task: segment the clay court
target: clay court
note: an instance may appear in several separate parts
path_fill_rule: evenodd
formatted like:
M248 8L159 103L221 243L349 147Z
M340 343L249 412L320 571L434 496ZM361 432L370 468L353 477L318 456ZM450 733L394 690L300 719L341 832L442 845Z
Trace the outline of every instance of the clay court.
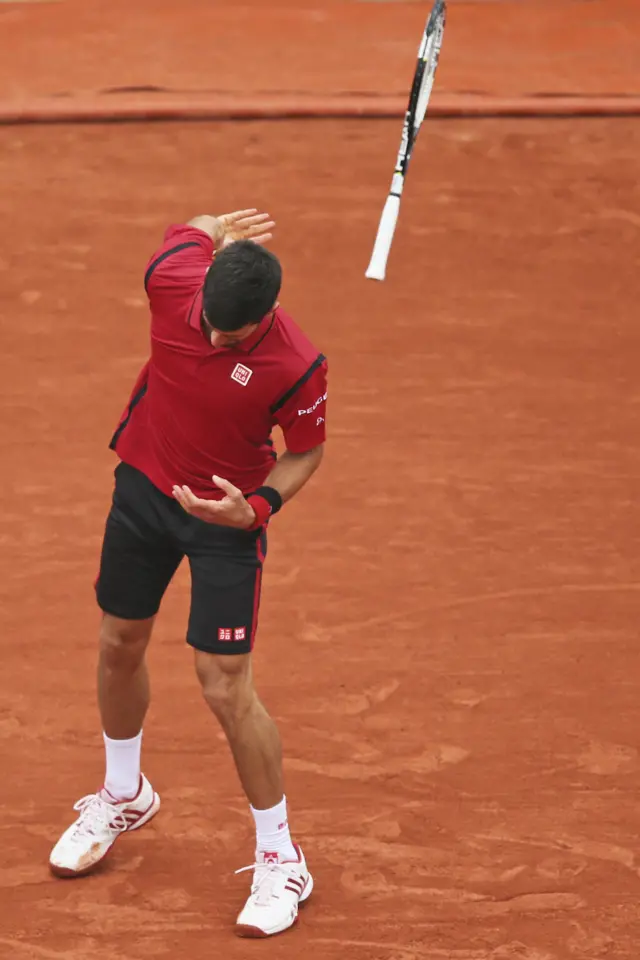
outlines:
M325 73L283 57L285 77L262 74L264 17L243 3L258 54L248 87L262 90L266 116L240 120L221 116L242 99L241 19L229 13L221 46L225 91L199 93L200 120L26 123L55 118L63 95L70 115L109 99L105 87L158 82L150 62L179 59L167 102L178 116L195 74L183 34L170 47L168 4L157 4L164 44L142 63L144 2L120 35L115 14L69 4L0 5L0 31L31 54L30 69L9 54L0 74L8 120L0 129L3 510L0 597L2 804L0 957L10 960L239 960L253 954L287 960L636 960L640 938L640 687L639 355L640 121L634 113L632 8L622 3L451 3L438 100L415 152L385 284L363 278L398 144L403 90L410 79L425 8L412 3L318 4L319 43L327 42ZM256 661L259 689L282 729L293 824L315 873L317 889L294 931L261 945L237 940L231 931L248 882L233 871L252 861L252 825L225 745L201 700L184 637L189 583L183 568L166 596L151 655L153 704L145 730L145 769L163 798L163 809L153 824L119 842L103 871L83 881L54 881L46 869L50 847L70 818L72 802L100 785L103 757L93 689L98 618L92 588L115 462L107 444L149 346L143 267L168 222L249 205L267 209L279 222L274 248L285 263L284 303L330 360L329 446L322 472L272 524ZM386 52L391 79L383 92L385 119L334 106L340 90L358 90L363 113L380 81L369 60ZM324 97L324 118L279 116L274 106L296 82L299 114ZM281 4L273 11L272 30L290 20L303 34L313 10ZM501 116L499 104L542 94L538 116ZM600 32L609 65L600 90L588 65ZM483 23L493 46L486 76L470 39ZM554 93L599 116L550 116ZM459 115L474 78L488 116ZM156 108L137 91L120 101L133 116ZM587 108L594 96L619 97L616 112ZM525 6L539 26L529 57ZM590 16L577 47L570 20ZM351 36L360 69L345 53ZM196 27L206 5L192 4ZM123 36L132 46L127 74ZM510 28L491 33L502 15Z

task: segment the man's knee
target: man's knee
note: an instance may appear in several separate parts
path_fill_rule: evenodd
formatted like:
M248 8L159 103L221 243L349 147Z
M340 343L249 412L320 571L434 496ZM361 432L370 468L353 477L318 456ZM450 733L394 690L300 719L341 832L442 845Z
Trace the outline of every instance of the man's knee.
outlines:
M154 618L137 621L124 620L105 614L103 618L100 630L100 655L104 665L111 669L135 670L143 660L148 643L151 636Z
M250 654L235 656L218 656L196 651L196 670L206 702L224 728L231 726L249 711L256 697L253 685Z

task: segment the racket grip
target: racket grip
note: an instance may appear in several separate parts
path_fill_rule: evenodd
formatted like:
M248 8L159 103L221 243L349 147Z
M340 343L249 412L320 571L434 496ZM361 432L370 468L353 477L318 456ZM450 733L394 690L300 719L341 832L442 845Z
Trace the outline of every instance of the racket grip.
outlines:
M374 247L369 265L365 274L367 278L381 281L385 278L387 262L398 218L400 206L400 197L391 193L387 198L380 221Z

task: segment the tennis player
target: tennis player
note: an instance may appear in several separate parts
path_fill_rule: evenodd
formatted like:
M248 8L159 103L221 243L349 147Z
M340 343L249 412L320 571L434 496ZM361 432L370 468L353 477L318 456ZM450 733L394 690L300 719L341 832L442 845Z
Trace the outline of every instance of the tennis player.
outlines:
M284 931L296 922L299 904L310 895L313 884L302 850L290 837L278 730L256 693L252 677L252 651L256 634L267 526L271 517L307 483L321 463L325 434L327 362L278 304L282 275L279 259L265 247L275 225L268 215L252 209L217 217L200 216L183 225L172 225L146 267L145 284L151 311L151 355L139 376L110 445L118 456L112 504L106 523L96 593L101 612L97 693L106 751L105 786L76 803L77 818L61 837L49 857L52 872L64 877L86 875L102 861L120 835L143 826L157 813L161 800L141 770L142 729L149 702L149 683L145 655L162 598L183 557L187 556L191 575L191 603L186 639L195 651L195 667L205 698L227 738L257 829L252 891L236 922L240 936L264 937ZM277 458L270 437L275 426L281 427L287 450Z

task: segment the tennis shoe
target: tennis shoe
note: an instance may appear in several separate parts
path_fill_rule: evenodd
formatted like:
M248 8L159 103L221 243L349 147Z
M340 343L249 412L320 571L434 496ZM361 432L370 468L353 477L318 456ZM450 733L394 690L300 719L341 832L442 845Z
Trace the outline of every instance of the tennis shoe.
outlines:
M52 872L59 877L80 877L92 871L107 855L118 837L123 833L140 828L156 814L160 806L160 799L145 776L141 776L138 794L132 800L116 801L104 788L96 794L86 796L73 805L79 816L58 840L50 855L49 865Z
M250 895L236 922L236 932L238 936L250 938L265 938L285 931L297 922L299 905L308 899L313 889L313 878L309 872L301 848L294 846L299 858L295 861L280 862L277 854L260 852L257 857L257 863L235 872L239 873L253 869L254 873Z

